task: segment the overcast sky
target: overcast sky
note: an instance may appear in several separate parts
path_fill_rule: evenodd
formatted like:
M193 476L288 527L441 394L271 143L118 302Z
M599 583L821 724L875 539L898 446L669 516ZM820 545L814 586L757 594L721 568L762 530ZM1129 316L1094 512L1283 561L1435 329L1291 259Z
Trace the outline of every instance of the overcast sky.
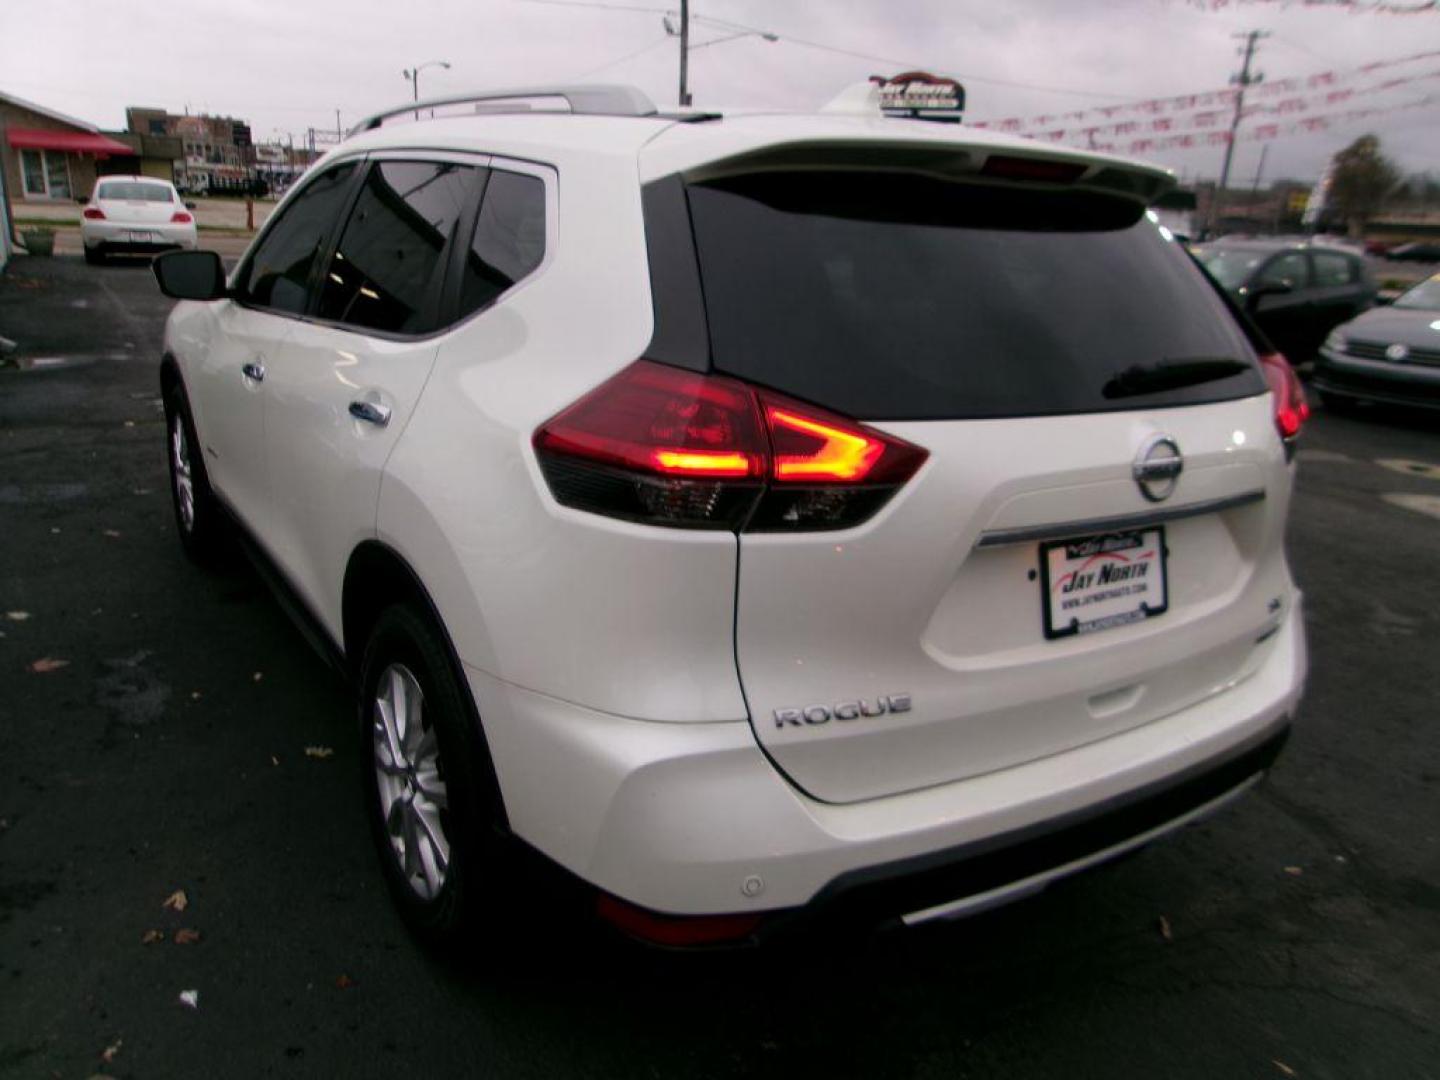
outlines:
M579 80L633 82L663 105L676 101L678 47L661 26L666 0L596 0L645 10L600 9L531 0L210 0L25 4L0 1L0 90L108 128L122 128L127 104L233 115L250 121L257 141L303 137L310 126L334 129L338 107L346 127L368 112L409 99L401 69L437 59L453 66L421 71L422 97L491 86ZM779 42L748 36L691 51L691 87L697 107L736 105L814 109L850 83L911 66L956 76L967 85L971 120L1053 113L1146 98L1223 88L1239 64L1233 32L1258 26L1273 32L1260 49L1258 68L1273 79L1342 69L1440 47L1440 13L1401 16L1275 3L1232 3L1216 11L1178 0L698 0L691 13L774 32ZM1312 178L1334 151L1371 128L1407 170L1440 170L1440 106L1430 105L1336 131L1272 142L1264 176ZM1220 148L1150 154L1191 178L1219 173ZM1262 143L1238 143L1232 184L1248 183L1259 162ZM1440 94L1440 77L1362 103L1398 104ZM698 22L691 33L696 44L728 33ZM1404 69L1407 73L1440 72L1440 60ZM802 45L801 41L866 55L858 56Z

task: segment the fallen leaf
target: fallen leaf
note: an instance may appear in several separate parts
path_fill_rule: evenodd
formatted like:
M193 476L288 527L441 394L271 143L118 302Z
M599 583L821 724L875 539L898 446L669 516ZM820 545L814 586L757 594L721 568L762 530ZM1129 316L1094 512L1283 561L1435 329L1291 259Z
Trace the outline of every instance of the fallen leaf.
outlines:
M252 681L257 682L261 681L263 678L263 673L258 671L253 673L252 677Z
M158 929L148 929L142 936L141 941L142 945L149 945L163 941L165 936L163 931Z
M58 527L52 527L49 531L53 534L60 534L62 530Z
M27 620L31 617L29 612L16 610L17 611L7 611L4 616L11 621L21 622Z
M280 763L278 757L275 755L271 755L271 760L272 766L278 766Z
M103 535L112 538L120 538L122 535L120 531L112 529L103 529Z
M124 421L124 427L131 428L135 427L135 421L131 420Z
M102 1051L101 1058L104 1063L111 1064L123 1045L123 1040L118 1038L111 1044Z
M304 751L305 755L317 759L325 759L333 756L334 752L332 748L324 746L307 746Z
M1298 866L1284 866L1284 872L1288 875L1297 877L1303 875L1303 869Z
M190 695L190 700L200 700L202 696L201 692L197 690L198 691L192 691Z
M190 945L196 943L201 939L201 935L199 931L191 928L181 928L176 931L173 938L174 943L178 945Z
M1296 1077L1299 1075L1297 1071L1283 1062L1272 1058L1272 1062L1281 1073L1287 1077Z
M163 903L161 907L178 912L183 912L188 906L188 897L183 889L176 889Z
M1158 920L1158 929L1163 939L1168 942L1173 940L1173 934L1171 925L1167 917L1162 915Z
M132 494L138 496L144 496L151 493L151 489L145 488L139 488L135 489L132 489Z
M358 984L351 977L346 974L340 974L335 981L337 987L342 990L351 988Z
M180 991L179 998L181 1003L193 1009L198 1009L198 1000L199 992L195 989Z
M33 661L29 666L30 672L43 674L53 672L69 665L69 661L65 660L46 657Z

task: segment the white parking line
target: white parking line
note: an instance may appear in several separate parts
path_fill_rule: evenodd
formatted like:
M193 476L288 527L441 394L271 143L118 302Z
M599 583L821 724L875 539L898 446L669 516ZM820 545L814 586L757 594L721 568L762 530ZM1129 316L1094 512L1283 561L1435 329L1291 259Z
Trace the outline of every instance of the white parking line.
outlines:
M1386 493L1381 496L1382 500L1393 505L1424 514L1440 519L1440 496L1424 494L1406 493Z

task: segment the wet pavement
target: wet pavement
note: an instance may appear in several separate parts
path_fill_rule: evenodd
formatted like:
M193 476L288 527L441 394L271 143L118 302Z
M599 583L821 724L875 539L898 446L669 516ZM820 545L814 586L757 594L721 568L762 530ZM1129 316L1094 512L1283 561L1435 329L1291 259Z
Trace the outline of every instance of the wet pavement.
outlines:
M0 1076L24 1077L435 1076L714 1076L1407 1078L1440 1076L1440 586L1433 567L1440 549L1440 420L1390 411L1315 417L1305 439L1289 535L1296 578L1305 590L1313 662L1309 694L1289 747L1268 781L1232 809L1130 859L1062 884L1042 896L965 922L796 950L716 956L657 955L558 927L497 928L514 939L504 960L437 961L412 943L387 902L360 809L357 750L347 690L310 651L253 574L240 565L207 574L183 560L170 517L156 370L166 302L144 267L19 257L0 278L0 334L21 344L20 367L0 367Z

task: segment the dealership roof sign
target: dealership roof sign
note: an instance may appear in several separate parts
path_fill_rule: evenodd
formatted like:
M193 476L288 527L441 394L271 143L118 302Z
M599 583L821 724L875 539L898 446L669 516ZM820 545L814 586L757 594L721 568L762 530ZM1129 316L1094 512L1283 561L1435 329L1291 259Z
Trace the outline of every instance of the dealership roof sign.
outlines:
M872 76L870 81L879 87L881 110L888 115L927 119L959 121L965 102L964 88L956 79L915 71L888 77Z

